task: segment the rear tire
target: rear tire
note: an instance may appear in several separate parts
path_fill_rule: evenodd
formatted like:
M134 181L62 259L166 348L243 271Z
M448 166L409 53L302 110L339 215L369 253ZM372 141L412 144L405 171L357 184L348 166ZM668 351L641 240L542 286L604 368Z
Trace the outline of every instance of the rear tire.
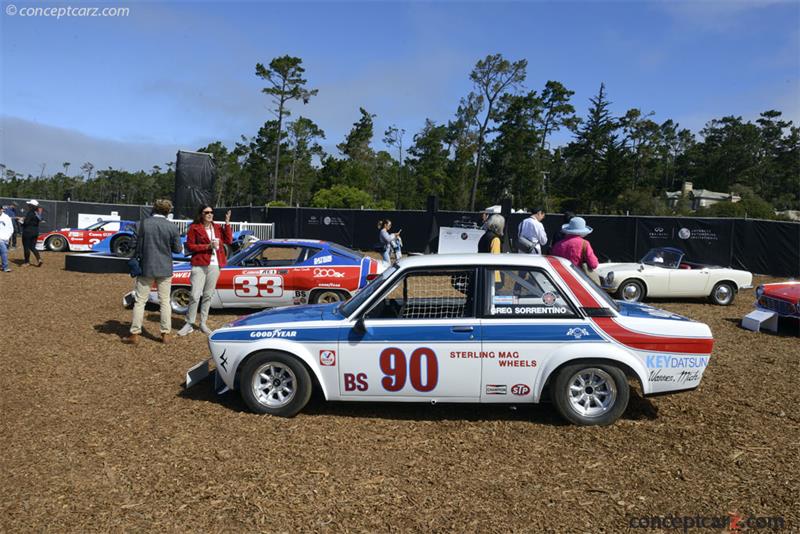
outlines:
M129 258L133 256L134 252L132 247L133 241L132 237L127 235L123 235L114 238L110 244L111 252L116 256Z
M305 407L309 400L312 392L312 384L310 376L304 365L294 357L282 353L260 352L249 357L242 368L240 384L241 396L249 408L256 413L285 417L292 417Z
M191 287L179 286L172 288L170 295L170 305L172 312L181 315L186 315L188 311L191 300Z
M644 298L646 294L646 291L643 283L638 280L632 279L624 281L619 287L616 295L618 298L627 302L641 302Z
M590 363L580 363L564 367L556 377L552 391L552 399L559 413L568 421L574 424L584 426L596 425L603 426L612 424L623 414L629 401L630 389L624 371L613 365Z
M734 302L736 294L735 288L733 284L729 282L720 282L715 285L709 297L712 303L723 306L731 305Z
M335 302L340 302L348 298L339 291L331 290L315 290L310 297L309 302L312 304L327 304Z
M68 250L68 242L63 236L59 235L55 235L48 238L45 244L45 248L50 251L55 252L63 252Z

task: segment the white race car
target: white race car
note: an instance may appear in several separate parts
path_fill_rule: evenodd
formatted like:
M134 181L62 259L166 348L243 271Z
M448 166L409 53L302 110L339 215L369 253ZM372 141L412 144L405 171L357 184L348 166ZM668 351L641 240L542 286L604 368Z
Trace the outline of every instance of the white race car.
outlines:
M525 255L468 254L410 257L389 268L348 302L276 308L240 318L215 331L208 339L219 391L238 390L248 407L256 412L291 417L305 406L316 382L327 400L346 401L537 403L547 390L559 412L570 422L582 425L612 424L625 411L629 397L628 376L638 381L645 395L671 393L697 388L709 361L714 341L709 326L646 305L614 302L585 275L562 258ZM187 388L209 375L209 359L188 370L186 381Z
M650 250L642 259L640 263L601 263L594 272L603 288L620 299L630 302L640 302L646 297L666 298L681 297L709 297L712 303L730 306L739 290L752 288L752 274L745 271L702 264L686 261L684 251L674 248L665 247Z

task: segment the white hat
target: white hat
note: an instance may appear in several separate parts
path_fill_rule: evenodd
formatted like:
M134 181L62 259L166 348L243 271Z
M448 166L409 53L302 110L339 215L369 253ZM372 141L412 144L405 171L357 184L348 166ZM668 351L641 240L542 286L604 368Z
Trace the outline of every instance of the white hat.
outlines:
M37 200L33 199L27 202L26 203L26 204L31 205L35 207L37 207L39 206L39 202Z
M585 220L581 217L573 217L568 224L562 225L561 229L562 233L570 235L576 235L583 236L587 235L593 231L592 227L587 226Z
M499 214L503 211L500 205L494 205L488 207L481 211L481 213L494 214Z

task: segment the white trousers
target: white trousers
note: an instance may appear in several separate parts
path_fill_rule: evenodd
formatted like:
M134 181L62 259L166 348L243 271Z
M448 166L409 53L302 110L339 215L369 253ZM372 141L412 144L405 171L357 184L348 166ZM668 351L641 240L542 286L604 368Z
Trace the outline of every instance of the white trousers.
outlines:
M208 318L211 303L216 286L220 273L219 266L193 266L191 270L191 298L189 308L187 314L187 323L194 324L196 320L198 305L202 303L200 307L200 324L205 324Z

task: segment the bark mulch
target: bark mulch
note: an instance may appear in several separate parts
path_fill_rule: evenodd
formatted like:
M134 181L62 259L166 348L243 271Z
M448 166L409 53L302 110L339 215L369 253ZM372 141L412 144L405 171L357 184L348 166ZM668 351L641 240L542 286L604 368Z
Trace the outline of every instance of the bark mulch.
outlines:
M782 322L780 335L744 332L738 322L752 307L753 290L744 291L730 307L713 306L703 301L660 302L655 305L709 323L717 340L711 362L698 391L646 400L635 393L624 417L610 428L580 428L564 424L552 406L402 405L327 403L317 399L293 420L251 415L235 393L217 397L207 382L186 392L182 387L185 370L208 355L205 337L199 331L168 346L157 342L158 313L147 311L145 329L153 336L134 348L121 344L131 317L121 306L121 296L133 286L130 277L64 272L62 255L45 252L43 268L17 266L22 253L14 251L12 273L0 273L2 435L0 530L10 532L172 531L355 532L616 532L629 530L632 519L666 515L724 517L730 514L783 517L786 531L800 530L800 344L797 323ZM229 312L212 312L213 327L233 318ZM175 316L173 329L184 323Z

